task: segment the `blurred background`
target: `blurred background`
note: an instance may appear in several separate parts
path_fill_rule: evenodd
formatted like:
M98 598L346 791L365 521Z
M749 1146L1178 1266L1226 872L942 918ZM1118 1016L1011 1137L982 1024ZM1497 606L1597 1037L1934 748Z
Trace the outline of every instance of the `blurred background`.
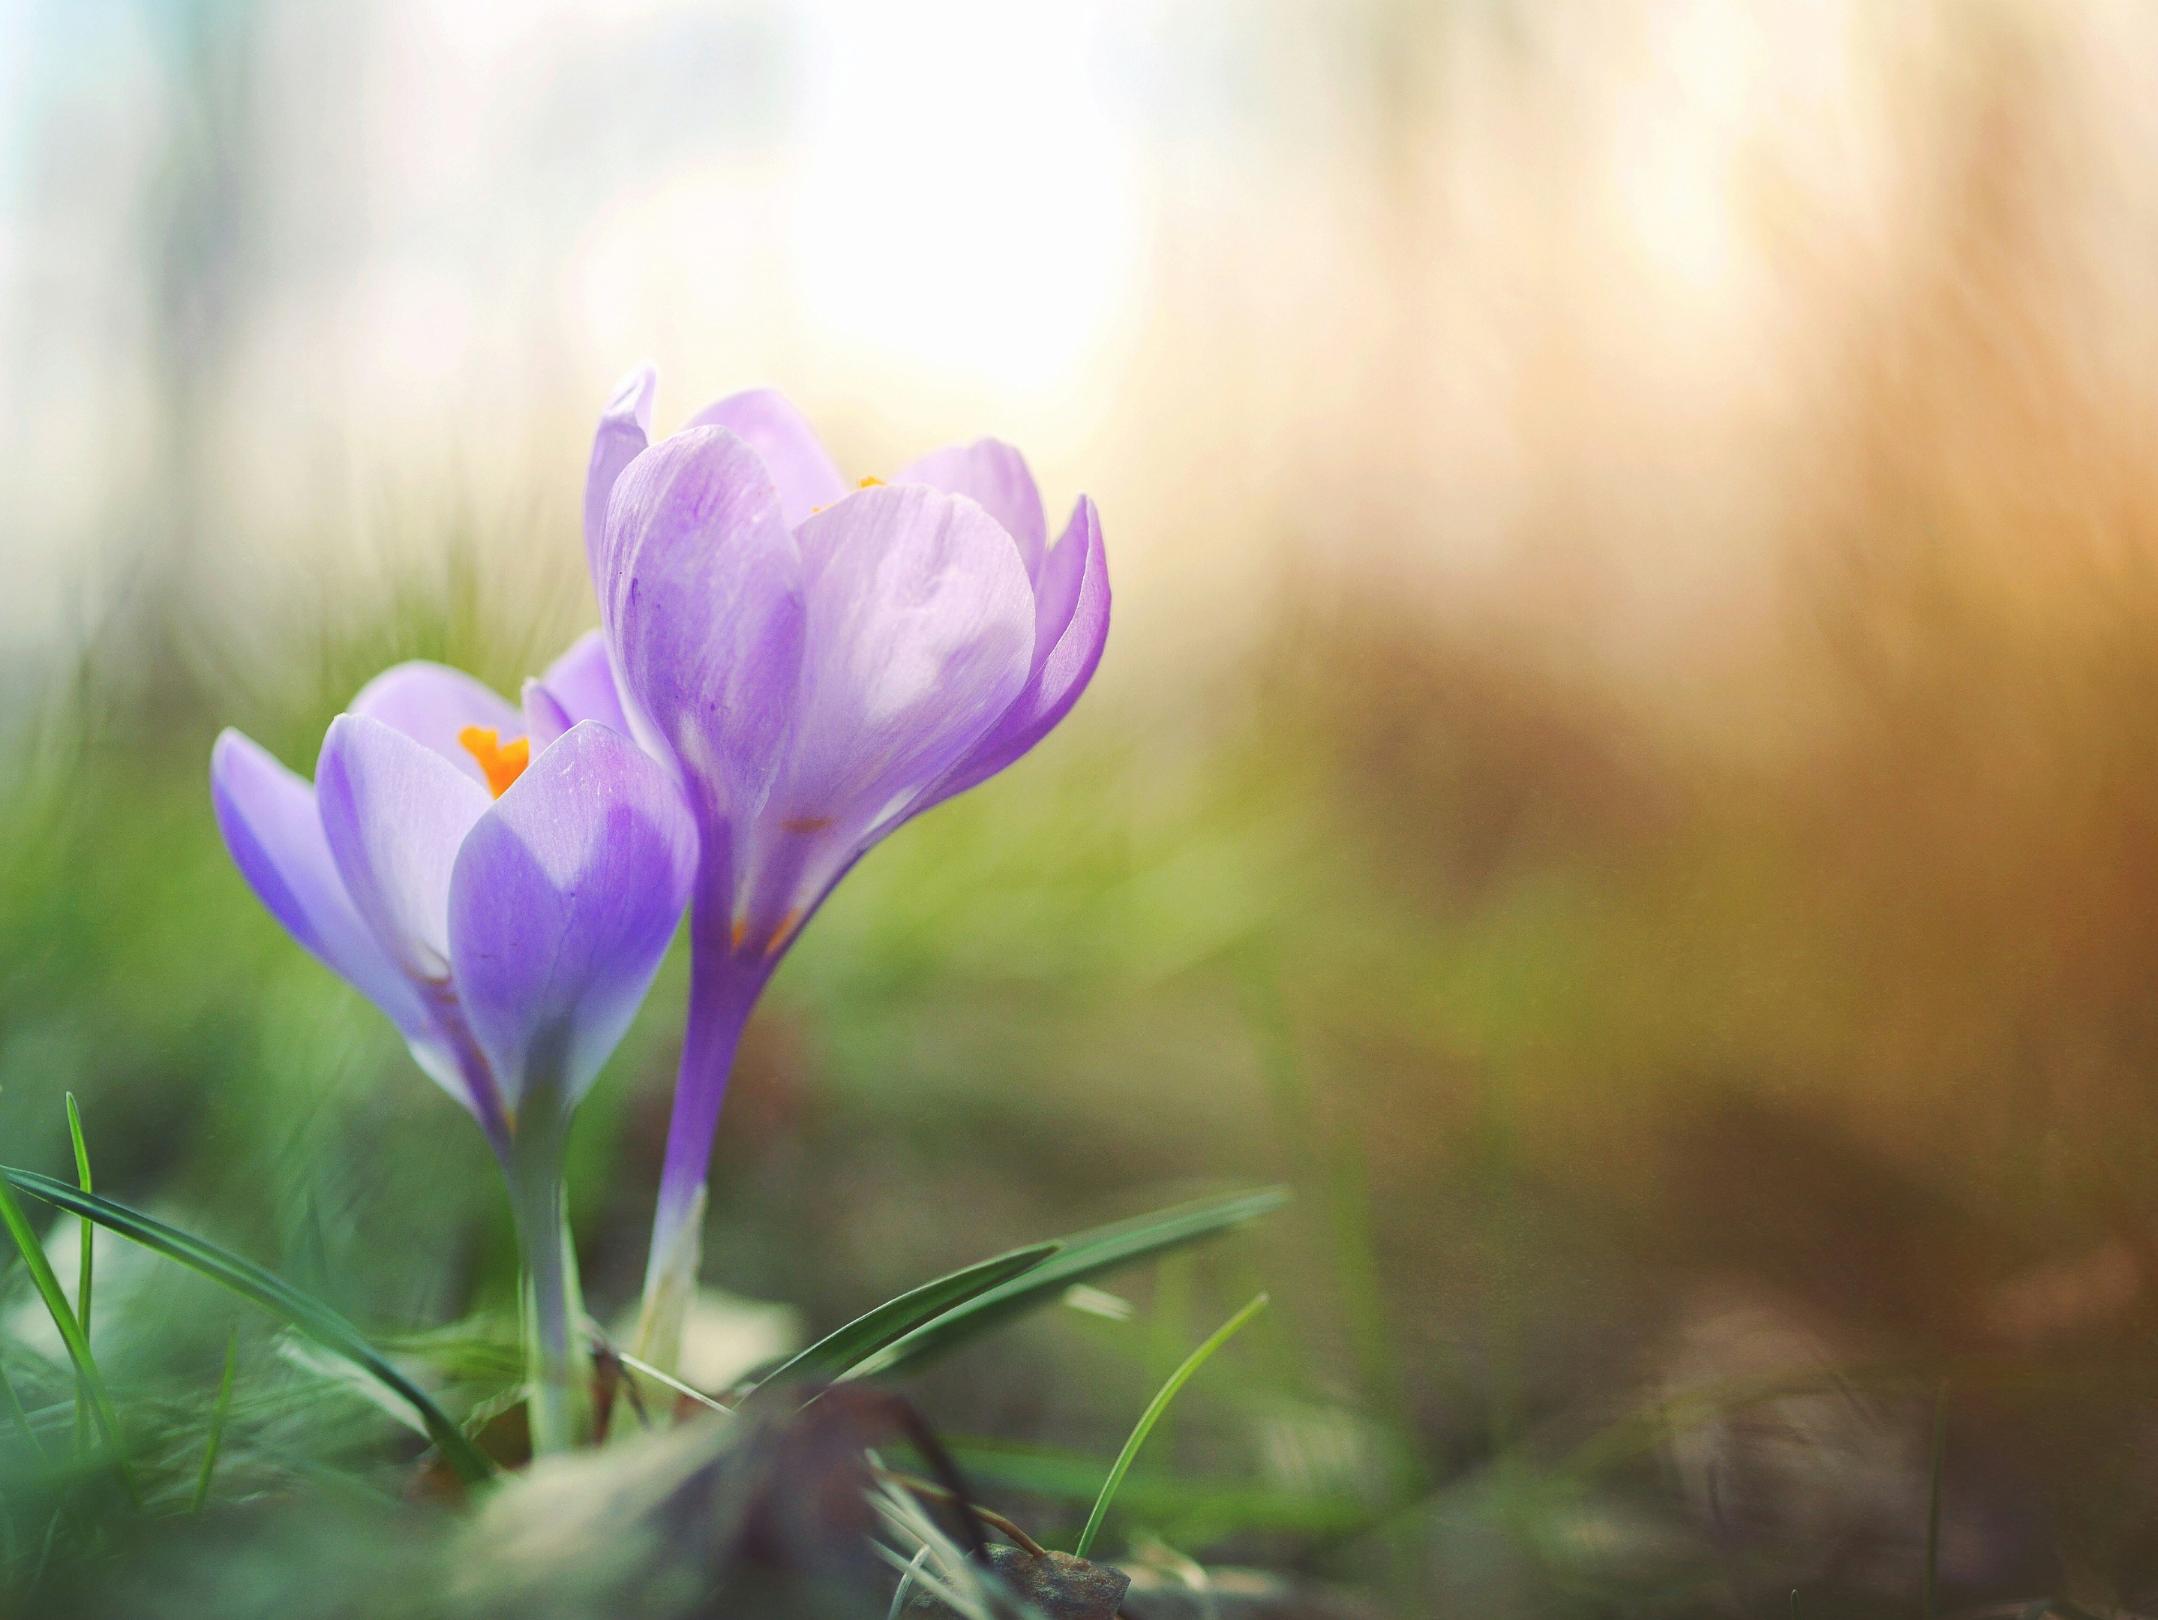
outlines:
M1134 1415L1185 1349L1262 1284L1276 1305L1185 1397L1124 1496L1133 1535L1362 1592L1398 1614L1915 1614L1935 1485L1941 1602L2158 1603L2158 465L2158 19L2133 4L1465 0L497 4L0 0L0 1158L63 1174L66 1090L80 1097L100 1187L264 1259L387 1333L508 1305L508 1225L485 1153L371 1012L284 939L228 866L204 786L210 739L233 723L306 770L327 719L384 663L444 657L511 690L592 620L577 517L592 417L633 363L661 364L660 425L741 386L782 386L859 476L986 432L1025 448L1056 522L1082 489L1101 504L1119 599L1107 662L1076 716L1019 768L895 838L840 890L766 998L724 1119L705 1264L751 1338L816 1330L978 1254L1213 1187L1286 1180L1298 1202L1260 1230L1110 1285L1122 1298L1028 1322L911 1388L993 1502L1067 1539ZM604 1316L634 1296L679 1027L678 960L581 1119L576 1196L589 1295ZM100 1246L107 1354L139 1401L208 1399L232 1308ZM235 1490L343 1446L265 1395L303 1376L249 1323L240 1380L263 1398ZM28 1296L12 1267L0 1351L35 1371Z

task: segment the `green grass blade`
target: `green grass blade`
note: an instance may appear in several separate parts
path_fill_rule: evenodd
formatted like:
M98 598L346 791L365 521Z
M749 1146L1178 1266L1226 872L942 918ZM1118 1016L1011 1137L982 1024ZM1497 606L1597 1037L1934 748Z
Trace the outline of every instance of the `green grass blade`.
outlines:
M1119 1488L1143 1444L1179 1391L1217 1351L1268 1304L1270 1297L1262 1291L1193 1351L1168 1379L1148 1405L1109 1471L1073 1552L1080 1558L1087 1557Z
M136 1494L123 1463L125 1448L118 1420L77 1316L67 1302L49 1260L7 1182L8 1176L0 1173L0 1223L5 1225L29 1269L32 1280L66 1347L98 1425L114 1455L114 1466L131 1498Z
M78 1277L77 1313L87 1342L91 1332L92 1298L94 1272L93 1247L94 1222L85 1215L81 1220L81 1247ZM77 1099L71 1091L65 1094L65 1105L79 1186L84 1193L94 1192L92 1173Z
M29 1416L4 1366L0 1364L0 1403L5 1405L11 1420L21 1433L33 1456L41 1460L44 1456L43 1448L37 1438Z
M1072 1285L1138 1260L1209 1238L1279 1209L1290 1198L1286 1188L1266 1188L1207 1199L1077 1233L1060 1241L1057 1253L1025 1274L956 1305L894 1343L859 1369L862 1374L884 1373L950 1349L1014 1315L1057 1300Z
M221 1444L223 1430L233 1392L237 1350L237 1329L229 1334L219 1388L211 1416L205 1452L188 1512L199 1512L207 1501Z
M652 1364L618 1348L610 1347L610 1353L629 1371L656 1382L679 1396L729 1418L736 1416L736 1410L703 1391Z
M90 1341L92 1332L92 1305L94 1274L94 1224L87 1216L80 1220L80 1238L76 1311L86 1344ZM86 1193L93 1191L93 1180L76 1096L70 1091L65 1094L65 1107L80 1189ZM76 1428L78 1449L86 1442L91 1417L85 1391L78 1394Z
M841 1379L877 1354L952 1309L1035 1270L1057 1254L1059 1245L1044 1242L971 1264L901 1294L839 1328L797 1354L758 1382L752 1395L788 1383L810 1381L820 1384Z
M394 1365L339 1313L254 1262L111 1200L35 1172L0 1166L0 1192L9 1181L22 1191L65 1210L87 1216L124 1237L182 1263L270 1311L319 1344L353 1362L411 1406L450 1465L468 1482L482 1481L492 1473L492 1465L425 1392Z

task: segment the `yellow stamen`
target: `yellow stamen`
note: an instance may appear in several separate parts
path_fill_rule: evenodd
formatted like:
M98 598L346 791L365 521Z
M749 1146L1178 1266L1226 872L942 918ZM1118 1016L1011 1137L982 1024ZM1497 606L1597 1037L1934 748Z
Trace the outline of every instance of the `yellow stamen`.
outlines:
M858 481L856 489L864 489L883 486L886 481L874 476L865 476ZM818 515L828 508L820 505L810 507L809 515Z
M476 760L494 797L499 798L519 777L529 764L531 750L529 737L516 737L505 743L501 742L497 728L468 726L459 731L458 741Z
M749 924L747 916L738 916L733 920L730 930L730 945L739 950L746 938Z

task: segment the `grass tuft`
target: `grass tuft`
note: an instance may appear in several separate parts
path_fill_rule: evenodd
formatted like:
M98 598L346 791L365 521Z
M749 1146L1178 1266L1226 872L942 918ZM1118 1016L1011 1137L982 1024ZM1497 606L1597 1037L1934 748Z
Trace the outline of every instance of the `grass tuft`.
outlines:
M49 1260L4 1174L0 1174L0 1224L4 1224L27 1265L33 1282L66 1347L98 1425L113 1453L113 1467L131 1499L140 1502L124 1463L124 1444L118 1419L78 1317L65 1298Z
M50 1281L52 1269L30 1233L8 1183L41 1200L91 1218L135 1242L174 1259L264 1307L324 1347L354 1363L411 1406L450 1466L470 1484L490 1478L494 1467L432 1399L336 1310L252 1261L111 1200L35 1172L0 1165L0 1212L36 1256L32 1273ZM53 1281L47 1306L67 1315L62 1331L74 1349L82 1335ZM89 1348L83 1343L81 1359L87 1361Z

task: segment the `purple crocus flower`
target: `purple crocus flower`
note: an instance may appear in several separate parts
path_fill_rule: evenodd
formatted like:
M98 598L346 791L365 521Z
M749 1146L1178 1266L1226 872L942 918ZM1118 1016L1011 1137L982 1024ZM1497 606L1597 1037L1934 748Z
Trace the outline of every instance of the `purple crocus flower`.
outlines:
M645 1355L671 1361L696 1263L705 1177L720 1101L743 1022L782 954L852 863L902 823L1009 766L1051 730L1078 700L1099 662L1108 628L1110 593L1098 513L1084 496L1052 546L1035 482L1017 450L990 439L929 454L891 476L850 487L799 412L774 391L739 393L701 410L670 438L649 439L655 374L647 367L630 378L601 417L584 503L586 539L618 705L645 746L675 764L698 827L701 855L692 904L693 992L658 1202L639 1339ZM583 666L586 694L599 689L597 662Z
M573 1345L580 1310L564 1224L562 1153L570 1114L631 1022L682 914L696 865L696 833L672 776L617 728L590 719L567 725L562 707L590 669L594 650L580 646L528 689L525 716L470 676L430 663L401 664L371 682L328 728L312 786L236 730L222 733L212 753L214 810L231 854L263 903L301 944L378 1005L404 1035L421 1067L475 1117L510 1182L530 1290L528 1320L534 1350L533 1435L541 1449L578 1439L585 1396Z

